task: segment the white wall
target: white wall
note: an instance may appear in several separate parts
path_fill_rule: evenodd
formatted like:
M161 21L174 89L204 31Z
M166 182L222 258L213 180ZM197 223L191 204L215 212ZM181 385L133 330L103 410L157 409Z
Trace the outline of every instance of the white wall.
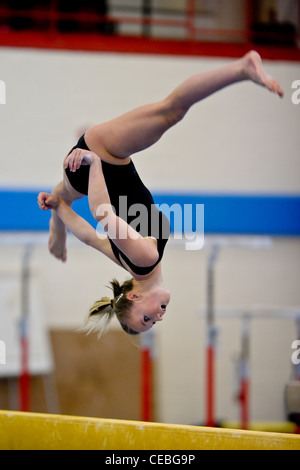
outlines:
M136 106L162 98L189 75L220 66L229 60L223 59L141 56L126 54L75 53L10 49L0 49L1 77L7 84L7 104L0 107L1 133L0 187L14 186L46 188L53 187L60 178L63 157L72 146L81 127L111 118ZM299 130L300 107L291 103L291 82L300 78L299 63L267 62L266 68L279 79L286 93L286 98L281 100L262 89L251 84L243 83L217 94L191 110L185 121L168 133L156 146L137 156L134 160L145 182L151 189L168 191L259 192L266 194L275 192L300 193ZM207 251L189 252L170 246L166 254L164 271L166 284L173 294L169 311L163 323L157 329L158 358L157 363L157 403L160 421L184 423L204 422L204 357L205 335L203 320L198 313L206 304L205 288ZM276 239L271 250L257 251L228 248L221 253L216 272L216 300L218 306L263 304L300 306L299 276L300 243L298 239ZM45 246L36 248L32 261L33 274L40 286L48 314L49 327L80 327L91 302L108 292L104 287L112 277L127 278L126 274L106 260L96 256L90 248L77 245L69 247L69 262L64 265L51 258ZM252 410L254 419L284 419L283 388L291 373L291 343L296 338L293 321L254 320L252 341L252 363L253 381ZM218 415L223 418L237 417L237 407L232 401L232 356L239 347L239 323L235 320L220 320L221 331L218 364ZM21 252L18 248L0 248L1 272L19 272Z
M0 185L51 186L61 177L61 166L63 158L76 139L78 129L83 126L109 119L139 105L163 98L176 86L189 75L220 66L229 61L224 59L141 56L91 53L73 53L9 49L1 49L2 72L0 78L7 83L7 104L1 106L1 140L3 156L0 165ZM299 188L299 163L298 152L300 140L299 125L300 106L293 105L291 100L293 80L300 79L299 63L266 62L267 70L279 79L286 93L286 98L281 100L253 84L242 83L214 96L192 109L183 122L172 130L154 147L135 159L148 185L153 189L186 189L186 181L182 177L182 158L189 171L189 190L230 191L297 192ZM7 160L11 155L18 163L17 171L13 171Z

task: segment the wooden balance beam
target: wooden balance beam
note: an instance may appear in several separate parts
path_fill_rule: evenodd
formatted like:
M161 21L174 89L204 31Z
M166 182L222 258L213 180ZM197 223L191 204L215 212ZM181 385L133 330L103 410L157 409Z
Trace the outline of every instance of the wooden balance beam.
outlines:
M193 426L152 423L67 416L4 411L0 411L0 450L178 450L300 450L300 436L290 434L270 433L199 427Z

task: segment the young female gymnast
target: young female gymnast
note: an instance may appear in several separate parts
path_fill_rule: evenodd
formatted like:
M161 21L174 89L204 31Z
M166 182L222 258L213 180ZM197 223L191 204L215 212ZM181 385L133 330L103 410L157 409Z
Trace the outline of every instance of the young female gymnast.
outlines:
M111 282L114 298L103 298L90 309L90 318L98 319L105 318L107 323L116 314L123 329L130 334L136 334L144 332L163 319L171 295L163 286L161 263L169 232L165 227L169 225L165 218L157 209L153 209L153 198L140 179L131 160L132 155L149 147L159 140L164 133L183 118L192 105L229 85L246 80L250 80L283 97L283 92L278 82L264 72L260 56L255 51L251 51L241 59L216 70L196 75L186 80L168 96L164 100L138 108L111 121L97 125L89 129L64 160L64 168L63 181L53 190L52 194L40 193L38 197L39 207L43 210L52 210L50 225L49 250L58 259L66 262L66 227L81 241L99 251L130 273L132 279L121 285L115 280ZM90 209L94 217L104 229L106 234L99 236L95 229L71 209L72 202L88 194ZM132 215L128 214L121 216L121 198L126 196L128 209L135 204L141 204L147 209L148 219L146 224L141 224L140 230L134 225Z

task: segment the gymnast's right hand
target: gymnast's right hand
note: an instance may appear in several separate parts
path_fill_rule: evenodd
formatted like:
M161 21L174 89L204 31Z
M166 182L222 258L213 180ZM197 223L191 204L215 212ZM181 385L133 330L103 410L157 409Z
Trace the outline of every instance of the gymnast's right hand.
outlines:
M56 196L52 194L44 193L40 193L38 197L38 204L41 210L45 210L44 211L52 209L57 209L60 204L62 200L59 196Z
M69 168L71 172L75 172L79 169L81 165L90 165L95 161L99 159L99 156L93 152L77 148L76 148L65 158L64 163L64 169L65 169Z

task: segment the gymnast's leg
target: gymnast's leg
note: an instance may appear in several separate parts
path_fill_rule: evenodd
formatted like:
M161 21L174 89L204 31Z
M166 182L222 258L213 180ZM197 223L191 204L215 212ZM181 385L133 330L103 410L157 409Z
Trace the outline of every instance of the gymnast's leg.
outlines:
M214 93L228 86L241 81L249 80L261 85L283 97L283 92L276 81L265 73L260 57L256 52L252 51L241 59L216 70L193 76L180 85L165 99L156 103L145 105L108 122L97 125L88 130L85 135L86 142L90 150L101 156L106 154L111 157L116 157L120 159L125 159L132 155L149 147L159 140L166 131L183 119L190 107ZM49 248L51 253L58 258L64 261L66 260L66 230L64 225L53 211L50 226ZM54 189L53 194L60 196L71 206L74 200L84 196L72 188L64 174L64 180Z
M244 57L216 70L206 72L189 78L178 87L165 99L159 102L140 107L108 122L97 125L88 130L86 134L86 141L89 149L100 155L106 152L112 156L125 159L131 155L149 147L159 140L166 131L181 120L192 106L214 93L228 86L241 81L250 80L281 96L284 94L277 81L267 75L263 68L261 58L255 51L251 51Z

